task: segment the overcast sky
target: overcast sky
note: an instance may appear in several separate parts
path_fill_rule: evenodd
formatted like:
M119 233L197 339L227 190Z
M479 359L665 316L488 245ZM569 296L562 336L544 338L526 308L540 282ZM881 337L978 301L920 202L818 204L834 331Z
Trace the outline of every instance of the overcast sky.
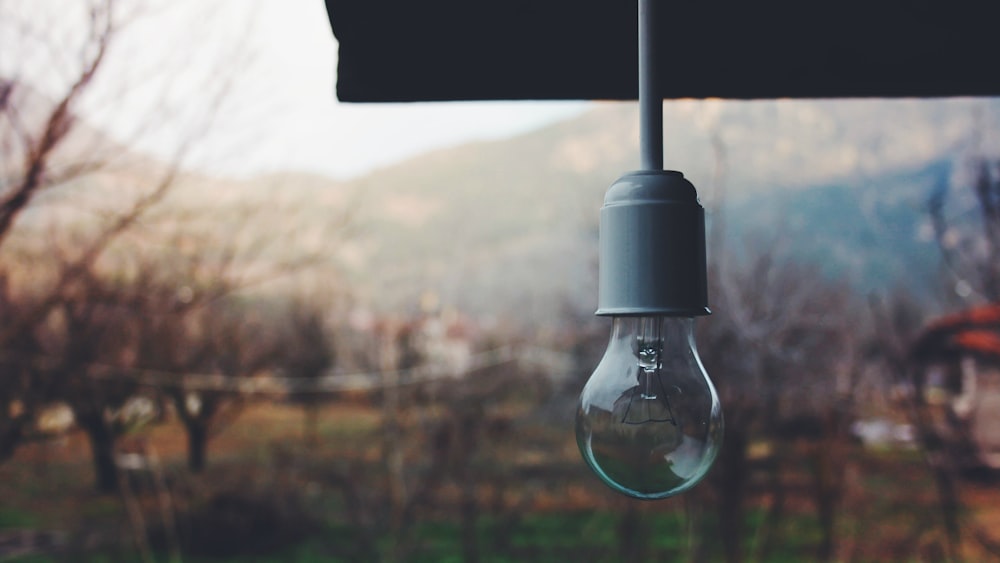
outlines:
M204 8L202 2L189 2L190 10L149 18L152 23L136 29L131 39L139 52L154 47L198 46L198 50L227 49L227 45L240 41L247 25L251 25L249 56L232 95L232 106L240 109L241 117L229 123L232 138L219 141L230 150L226 157L205 159L224 172L240 175L272 170L307 170L343 179L436 148L474 140L509 136L579 113L587 104L578 102L425 103L413 104L342 104L335 97L337 45L329 25L323 0L217 0L206 20L214 22L204 31L191 33L191 12Z
M214 130L213 144L198 143L204 154L191 162L229 174L245 175L274 170L306 170L343 179L436 148L473 140L511 136L578 113L587 106L582 102L532 102L380 104L340 104L335 95L337 45L321 0L116 0L120 14L140 13L115 39L84 109L88 120L144 151L168 155L178 146L177 137L199 118L185 121L185 116L212 96L210 87L218 74L233 74L234 86L227 98L228 113L223 113ZM87 27L87 2L80 0L0 0L0 76L13 76L54 97L66 91L67 77L74 76L71 67L79 65L78 47ZM160 126L145 125L158 119Z
M322 0L264 0L260 5L264 13L258 24L263 48L260 54L260 68L251 78L262 84L279 84L288 110L281 122L274 124L275 137L270 144L267 158L291 167L316 169L340 176L355 174L375 166L437 147L476 138L507 136L580 111L584 104L578 102L390 104L340 104L335 98L336 43L329 26Z

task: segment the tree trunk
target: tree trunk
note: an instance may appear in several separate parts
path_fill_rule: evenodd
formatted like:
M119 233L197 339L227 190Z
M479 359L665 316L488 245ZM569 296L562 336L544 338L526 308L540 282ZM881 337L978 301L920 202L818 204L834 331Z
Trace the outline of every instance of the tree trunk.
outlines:
M90 444L95 475L95 485L97 490L102 493L112 493L118 490L118 469L115 462L114 453L116 436L112 429L106 424L100 413L95 413L82 416L77 415L77 420L86 433Z
M629 561L644 560L644 548L647 542L644 523L640 514L634 502L628 500L628 504L617 525L618 547L618 554L621 561Z
M720 532L726 563L739 563L743 560L742 546L744 526L744 504L746 493L746 487L749 477L749 469L747 457L747 437L739 428L727 429L727 435L718 460L720 481L718 516Z
M454 478L461 488L460 507L463 562L468 563L476 563L480 560L478 531L479 511L479 505L476 487L478 482L470 466L477 443L477 425L481 419L477 414L466 414L456 417L459 436L457 441L462 449L460 455L454 458Z
M319 442L318 435L319 406L317 403L310 401L303 406L304 412L304 425L303 434L305 442L308 446L313 447L318 446Z
M21 441L26 417L12 417L0 424L0 464L11 458L16 450Z
M761 539L757 543L757 548L753 560L760 561L770 560L774 550L780 543L780 527L785 514L785 504L786 496L785 485L782 479L781 466L789 455L795 456L794 450L791 454L786 453L787 446L778 441L778 449L769 462L767 482L771 503L762 525Z
M198 418L193 418L185 421L185 427L187 432L188 444L188 464L189 470L193 473L202 473L206 466L207 461L208 427L207 422Z
M813 453L813 492L821 533L817 554L817 561L830 561L833 557L835 513L835 502L836 498L828 482L830 469L823 458L823 451ZM821 448L826 444L821 444Z
M460 477L462 490L460 503L462 550L464 563L476 563L480 560L479 553L478 527L479 515L479 508L476 496L475 480L471 480L464 469Z

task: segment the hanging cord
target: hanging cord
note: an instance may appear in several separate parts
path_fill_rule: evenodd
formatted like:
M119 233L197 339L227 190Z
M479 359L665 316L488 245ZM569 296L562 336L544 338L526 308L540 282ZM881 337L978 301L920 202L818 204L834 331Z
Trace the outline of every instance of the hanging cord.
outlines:
M663 170L663 99L659 87L656 59L657 50L655 28L657 21L654 7L663 0L638 0L638 39L639 47L638 60L639 74L638 78L640 123L640 142L641 164L643 170Z

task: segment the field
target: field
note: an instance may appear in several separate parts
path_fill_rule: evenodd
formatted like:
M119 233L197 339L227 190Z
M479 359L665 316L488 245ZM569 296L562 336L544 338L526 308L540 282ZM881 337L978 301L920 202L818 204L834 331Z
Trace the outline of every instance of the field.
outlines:
M27 445L0 468L0 561L247 561L601 561L722 560L713 494L701 487L679 499L635 504L606 491L580 463L570 425L544 424L523 413L512 412L500 429L484 425L467 443L460 435L434 433L442 414L429 407L418 416L400 417L394 437L381 431L381 410L364 404L328 404L319 412L316 443L306 440L302 407L281 403L253 403L211 441L207 471L195 476L186 467L184 433L178 424L169 421L122 438L120 450L140 453L145 465L123 473L118 495L96 494L85 435L77 432ZM845 485L837 506L833 553L836 560L943 560L944 535L933 481L917 451L868 451L856 446L843 461ZM756 473L745 515L744 560L797 561L814 559L822 539L805 454L796 459L794 444L782 463L780 490L767 485L766 470ZM963 483L962 556L972 561L992 558L976 534L1000 528L1000 489L986 480Z

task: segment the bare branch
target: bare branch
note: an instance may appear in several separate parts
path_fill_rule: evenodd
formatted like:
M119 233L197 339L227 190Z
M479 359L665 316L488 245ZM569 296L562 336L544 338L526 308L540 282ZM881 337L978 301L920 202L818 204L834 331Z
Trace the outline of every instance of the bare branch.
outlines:
M83 50L85 59L83 68L79 76L49 114L39 139L31 144L26 152L23 177L18 185L0 203L0 245L4 241L17 214L28 205L37 192L44 184L44 178L48 168L49 158L71 129L75 118L71 109L81 94L92 81L105 57L114 32L112 13L113 0L106 0L105 10L92 9L89 35L95 46L94 53L87 53L86 46Z

